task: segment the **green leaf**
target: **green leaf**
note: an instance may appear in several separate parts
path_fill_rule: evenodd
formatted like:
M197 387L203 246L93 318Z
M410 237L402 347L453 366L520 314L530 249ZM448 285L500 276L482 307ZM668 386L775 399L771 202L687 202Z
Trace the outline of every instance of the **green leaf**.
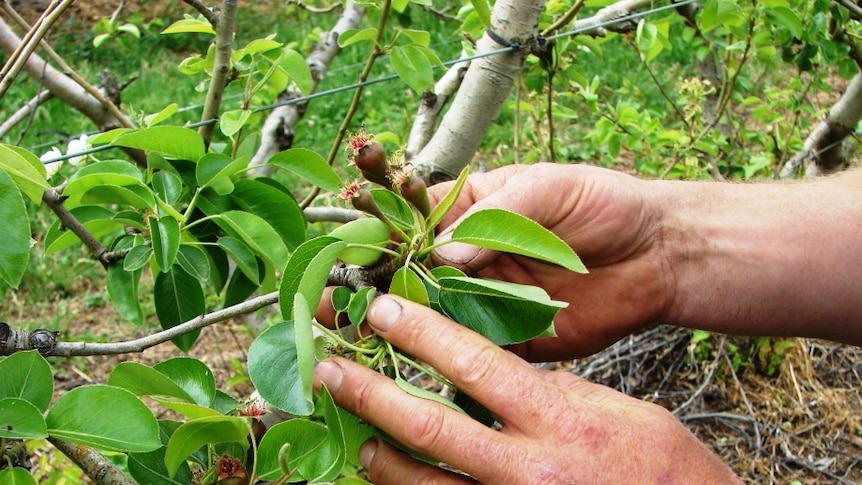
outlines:
M260 280L264 275L265 267L262 261L255 259L258 265L260 278L256 278L257 282L251 281L247 276L244 271L234 271L232 272L225 288L223 306L225 308L241 302L247 298L253 293L260 288Z
M197 245L185 244L180 244L176 260L184 270L193 276L204 282L208 281L210 274L210 260L206 252Z
M215 31L209 21L205 20L202 16L197 18L186 18L176 21L163 31L160 34L188 33L203 33L213 35L215 35Z
M381 189L371 189L369 192L383 214L393 223L402 229L410 229L416 225L416 217L415 213L409 204L400 196L389 190L380 188Z
M53 392L53 374L46 360L36 351L23 351L14 353L0 361L0 377L0 398L19 398L33 404L42 412L46 411L50 403Z
M288 75L290 79L303 94L308 95L311 91L313 87L313 80L311 72L305 59L299 52L285 47L282 51L282 55L279 61L279 65Z
M185 160L196 161L204 155L205 151L204 141L197 131L187 128L172 126L155 126L148 128L131 131L122 134L113 140L112 144L116 146L141 149L158 153L168 157Z
M307 221L302 210L293 198L289 195L275 187L259 180L244 179L237 182L231 198L235 202L243 209L260 217L272 226L289 250L294 250L306 240L306 231Z
M764 13L771 23L781 26L789 30L792 35L797 38L801 38L803 33L803 24L796 12L787 7L777 6L764 8Z
M391 61L393 68L400 79L406 83L409 87L418 93L422 93L430 88L434 81L431 63L425 53L421 46L410 44L412 45L398 46L393 47L391 51Z
M107 385L123 388L139 396L161 395L174 397L190 402L194 402L191 396L181 387L169 377L163 373L149 366L135 362L120 362L112 371L107 380Z
M69 179L69 183L63 191L64 196L72 196L85 193L94 188L102 186L126 186L141 185L144 179L140 170L130 163L121 161L105 161L96 163L81 168Z
M45 421L40 410L31 403L19 398L7 397L0 400L0 438L28 440L26 439L40 439L48 436Z
M169 270L174 263L179 249L180 231L178 220L170 216L163 216L159 218L149 217L149 224L153 252L155 257L154 261L161 272L165 272Z
M394 273L388 292L429 307L429 296L424 284L421 279L413 270L406 266L403 266Z
M588 271L572 248L556 235L539 224L521 215L501 209L485 209L476 212L464 219L453 232L451 240L458 241L491 249L525 256L556 264L575 272L584 273Z
M464 167L460 173L454 184L447 194L442 198L432 210L427 219L427 227L429 231L433 231L451 209L457 200L469 175L469 167Z
M341 179L319 154L311 150L302 148L292 148L273 155L269 160L267 164L286 170L302 178L313 185L322 189L336 194L340 191L339 187Z
M491 9L488 0L470 0L473 7L482 24L486 29L491 27Z
M183 182L179 175L166 170L161 170L153 175L152 180L152 185L155 192L161 201L169 205L173 205L178 201L182 194L183 188Z
M377 35L377 28L367 28L362 30L348 29L346 30L339 36L338 41L339 47L343 48L354 43L368 41L373 41Z
M121 224L113 219L113 212L106 208L98 206L81 206L70 209L71 214L97 239L106 235L119 228ZM56 220L52 225L45 237L46 256L80 243L80 239L73 232L61 228L60 220Z
M87 205L101 204L120 205L126 205L149 211L155 210L156 204L154 196L151 190L142 184L123 187L111 185L106 185L94 187L85 193L75 198L70 198L66 203L67 207L71 207L76 204Z
M397 386L410 395L424 399L434 401L440 403L457 411L466 414L461 408L448 399L445 398L439 394L416 386L412 384L399 375L394 379Z
M206 310L204 294L200 282L195 278L184 271L181 267L173 266L166 272L161 272L156 275L154 286L154 298L157 317L163 329L168 329L203 314ZM184 351L188 351L197 339L200 333L199 329L173 339L174 344Z
M566 303L553 301L541 288L499 281L465 277L445 277L439 279L438 309L454 320L484 336L499 345L509 345L540 337L553 336L553 320L559 310L567 306Z
M132 248L123 260L123 269L128 272L139 270L148 263L151 255L152 255L152 247L145 245L139 245Z
M347 412L337 407L329 391L324 386L319 393L318 398L319 408L322 412L327 427L329 431L326 441L319 452L315 454L315 460L309 460L303 463L300 469L301 474L311 483L328 482L336 478L341 471L346 461L346 440L343 427L343 417Z
M252 114L251 110L247 109L227 110L219 117L219 125L224 135L228 137L234 136L244 125Z
M215 191L220 195L225 195L231 193L235 187L231 179L232 176L247 166L247 160L239 157L235 160L224 154L218 153L210 153L203 156L198 162L196 166L196 179L201 189L212 186Z
M213 220L228 233L242 240L262 258L269 261L277 267L284 267L289 257L289 251L280 236L268 222L256 215L248 212L238 211L229 211L213 217Z
M196 419L206 417L221 416L223 413L209 407L192 403L176 398L157 395L154 395L149 398L169 409L174 411L190 419Z
M302 293L310 308L316 308L320 300L329 275L330 270L338 258L339 253L347 244L337 238L322 236L307 241L298 247L288 261L282 278L282 282L279 290L279 301L281 306L282 316L285 320L291 319L293 314L293 294Z
M175 357L152 366L155 370L162 373L184 390L187 395L191 397L193 402L202 406L211 406L216 394L216 383L212 372L202 361L189 357Z
M7 468L0 470L0 483L7 485L38 485L36 481L27 469L17 467L13 467L11 468Z
M338 312L343 312L347 310L354 291L350 288L345 286L339 286L334 288L331 294L331 302L334 309Z
M300 363L298 345L307 346L307 351L313 356L313 340L309 342L298 342L296 324L292 321L286 321L272 326L260 334L252 343L248 352L248 370L250 378L256 389L267 402L277 408L295 415L308 416L313 412L313 405L305 389L312 384L302 376L308 363ZM305 332L300 330L299 335L303 336Z
M281 470L278 457L283 445L289 445L287 460L290 471L296 472L302 462L307 459L314 459L315 452L325 443L328 432L327 428L322 424L305 419L296 418L279 423L268 429L258 447L258 454L257 471L259 480L274 481L285 472Z
M50 187L46 180L46 172L43 164L36 157L21 149L0 143L0 171L4 171L11 179L21 192L37 205L41 203L43 191Z
M109 297L114 307L123 319L141 325L143 321L143 315L140 304L138 300L138 285L142 270L139 268L128 272L124 267L124 263L120 261L115 261L108 266L107 271L106 287L108 292ZM147 248L144 246L136 246L143 248Z
M237 265L240 270L250 281L256 285L260 285L259 271L256 257L250 248L242 241L236 238L227 236L220 238L217 242L218 246L224 250Z
M150 410L133 394L126 390L109 386L100 385L78 387L61 395L49 412L46 419L49 436L100 449L123 452L145 452L155 450L161 446L157 421ZM109 406L110 416L121 417L123 419L107 419L106 410L99 402Z
M149 127L157 125L177 112L179 107L177 103L171 103L158 113L144 116L144 126Z
M185 485L193 483L193 476L189 466L185 463L181 464L178 470L171 476L165 463L166 447L159 448L161 449L146 453L130 453L128 456L128 469L133 478L137 483L148 484L171 485Z
M4 221L0 227L0 253L0 279L7 285L13 288L18 288L24 275L30 258L31 236L28 212L21 194L10 176L0 169L0 221Z
M373 287L362 287L351 297L347 310L349 319L354 326L359 326L365 319L368 308L376 295L376 289Z
M203 446L213 443L238 442L244 447L248 446L246 439L249 432L247 418L228 416L211 416L195 419L184 423L174 432L169 441L165 456L165 461L169 475L172 477L189 456Z

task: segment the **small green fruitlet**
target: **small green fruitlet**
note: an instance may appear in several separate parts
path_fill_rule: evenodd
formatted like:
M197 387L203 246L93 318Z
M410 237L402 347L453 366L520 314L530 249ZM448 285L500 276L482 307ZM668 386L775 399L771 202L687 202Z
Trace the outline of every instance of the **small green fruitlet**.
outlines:
M340 239L349 244L360 244L377 246L383 249L390 240L389 228L385 223L376 218L369 217L355 220L338 227L332 231L329 235ZM340 253L339 258L346 263L362 266L368 266L378 262L383 250L361 247L347 247Z

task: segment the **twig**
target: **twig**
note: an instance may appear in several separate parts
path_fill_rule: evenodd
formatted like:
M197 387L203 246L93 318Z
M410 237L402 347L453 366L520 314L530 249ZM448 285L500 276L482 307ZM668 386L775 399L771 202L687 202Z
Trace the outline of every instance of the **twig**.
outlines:
M75 356L110 355L133 353L139 353L146 349L191 332L216 323L222 322L241 315L252 312L278 302L278 292L275 291L211 313L201 315L171 328L147 336L132 340L117 342L100 343L86 342L57 342L53 349L42 354L45 355L66 357ZM17 349L9 349L13 351Z
M725 361L740 392L740 395L748 411L752 418L752 422L755 435L756 444L755 448L760 448L762 441L759 424L756 418L756 414L751 404L746 395L743 384L739 380L728 355L724 354Z
M249 167L254 167L249 174L266 176L271 175L273 166L264 165L276 153L290 148L293 144L295 126L305 114L310 102L306 99L301 102L275 107L267 117L261 129L261 144L249 163ZM365 10L351 1L347 1L339 18L328 32L323 33L305 60L311 72L312 84L308 94L316 92L331 64L341 50L338 44L338 39L342 33L359 25ZM292 84L278 96L279 102L306 97Z
M74 234L78 236L94 257L99 260L103 267L107 268L108 262L102 259L107 252L106 248L102 245L64 205L62 195L62 187L46 189L43 193L42 199L58 217L61 223L61 227L71 230Z
M88 82L74 70L71 67L46 41L40 40L39 45L49 57L52 60L57 64L62 71L77 83L88 93L99 101L123 127L132 129L136 128L134 124L119 108L116 104L106 97L95 87ZM29 29L31 28L23 18L14 11L8 4L4 2L4 11L12 17L22 28Z
M835 2L844 7L848 10L851 16L855 20L862 20L862 8L861 8L850 0L834 0Z
M215 51L215 58L210 83L201 117L202 122L217 118L220 109L223 93L228 81L228 75L231 69L232 42L234 33L237 0L224 0L218 22L214 26L216 30ZM208 147L210 142L215 124L207 123L200 126L199 133Z
M215 30L219 22L219 15L211 9L205 5L202 1L198 0L183 0L184 2L192 7L208 20Z
M359 108L361 98L364 91L363 84L368 78L376 60L379 57L384 54L381 44L383 34L391 7L391 0L385 0L382 5L376 34L373 47L364 67L359 76L359 87L355 88L353 98L338 130L332 144L328 155L326 161L329 165L333 164L341 148L342 143L352 120ZM300 205L303 209L309 206L321 191L316 187Z
M26 103L14 113L7 118L0 126L0 138L5 136L18 124L35 112L35 109L54 95L48 90L43 90Z
M59 3L52 3L39 19L34 27L30 29L18 48L9 58L6 63L0 71L0 99L2 99L17 76L41 40L63 12L72 4L74 0L64 0Z
M96 483L100 484L123 485L137 485L137 482L125 474L109 459L95 449L85 446L58 439L50 436L47 440L64 454L85 472L86 475Z
M677 418L681 421L703 420L716 419L728 419L754 423L756 427L757 420L754 417L730 413L717 412L715 413L697 413L680 416Z
M679 412L686 408L693 403L696 398L700 396L711 382L714 375L718 367L717 362L713 361L713 365L708 374L704 379L699 388L693 393L689 397L685 402L675 408L671 413L676 417L679 413ZM717 355L721 356L726 341L723 337L717 351Z
M309 223L320 222L336 222L345 223L360 218L363 212L353 209L345 209L334 207L307 207L303 211Z

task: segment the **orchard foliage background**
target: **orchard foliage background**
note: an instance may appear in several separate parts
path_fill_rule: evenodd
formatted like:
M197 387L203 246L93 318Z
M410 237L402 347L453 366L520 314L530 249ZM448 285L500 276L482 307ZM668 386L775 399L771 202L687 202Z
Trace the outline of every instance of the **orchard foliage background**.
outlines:
M313 361L332 352L345 353L392 377L408 392L462 407L479 419L487 419L439 376L380 340L359 341L315 327L310 314L326 283L343 285L332 304L358 324L376 286L422 302L478 328L474 316L506 303L486 333L503 344L544 335L560 306L538 289L468 278L445 268L432 268L426 257L434 227L447 207L424 208L415 186L512 163L592 163L648 177L728 181L813 176L852 165L857 124L862 113L859 36L862 9L850 1L502 1L220 2L2 2L0 105L0 284L5 294L0 306L0 402L0 483L77 483L85 473L100 483L246 483L253 480L364 483L355 451L372 430L309 389ZM606 351L581 361L550 364L667 406L744 477L755 482L853 483L861 478L859 350L811 340L742 339L660 327L623 340ZM494 213L471 220L454 238L470 242L492 239L496 248L537 257L582 272L577 256L529 221ZM389 155L382 185L357 197L365 145L377 143ZM359 237L345 223L362 214L386 219L394 239ZM487 230L487 221L508 217L508 231ZM285 410L300 417L276 424ZM110 416L92 402L111 402ZM361 263L368 268L343 267L338 260ZM63 461L56 449L74 457L75 465Z

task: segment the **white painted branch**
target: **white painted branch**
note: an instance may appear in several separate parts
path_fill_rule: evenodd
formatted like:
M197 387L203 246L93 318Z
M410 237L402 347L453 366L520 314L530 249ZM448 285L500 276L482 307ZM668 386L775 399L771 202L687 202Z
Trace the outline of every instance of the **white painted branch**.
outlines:
M304 115L309 102L304 102L274 108L267 117L262 128L261 145L248 165L254 169L250 171L250 175L271 175L272 168L265 165L272 156L292 146L295 126ZM311 92L315 91L324 77L333 60L340 51L337 40L344 31L357 27L364 13L364 9L355 5L352 1L348 1L341 15L331 30L321 35L321 42L316 45L306 60L312 75L312 85ZM302 93L291 86L279 95L278 102L301 97Z
M801 150L790 160L786 163L779 174L780 178L791 178L804 165L805 161L813 157L812 161L806 169L806 176L814 176L834 171L840 168L846 160L846 152L841 141L845 139L853 130L862 117L862 73L857 73L851 81L844 93L830 110L825 119L818 124L806 139Z
M432 91L423 93L421 103L410 132L405 151L405 159L410 160L425 147L432 137L441 112L460 87L466 71L469 67L469 61L462 61L451 66L435 85Z
M605 35L605 27L598 26L619 18L627 16L642 8L651 6L655 3L654 0L622 0L605 7L596 12L593 16L579 20L574 23L574 29L585 35L596 35L600 36Z
M540 0L498 0L493 7L491 21L492 29L497 36L524 47L517 51L488 56L473 60L451 107L444 117L439 128L425 147L413 159L416 172L430 184L454 178L472 159L510 92L535 39L538 20L543 10L544 2ZM508 46L500 45L486 34L477 43L477 54L492 52Z

